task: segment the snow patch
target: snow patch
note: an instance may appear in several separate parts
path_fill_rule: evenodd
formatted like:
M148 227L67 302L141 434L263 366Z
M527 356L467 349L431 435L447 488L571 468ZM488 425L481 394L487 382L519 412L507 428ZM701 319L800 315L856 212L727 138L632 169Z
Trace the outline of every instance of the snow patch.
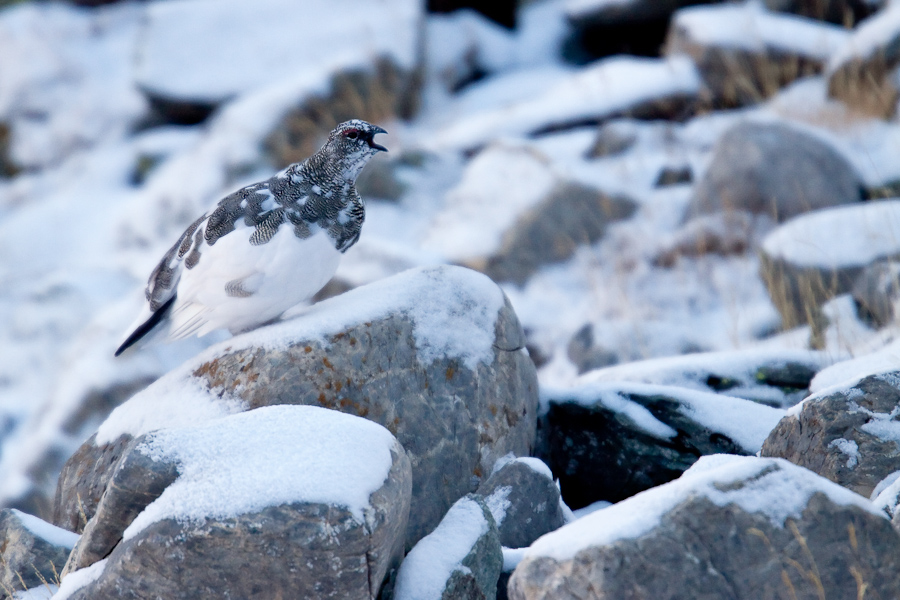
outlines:
M66 600L76 592L99 579L103 573L108 560L108 558L104 558L96 563L68 574L61 583L58 590L53 596L53 600Z
M827 447L834 447L847 456L847 460L846 464L847 468L852 469L858 464L860 455L858 445L855 441L842 438L838 438L829 443Z
M470 498L463 497L453 505L433 532L420 540L406 556L398 572L394 596L395 600L440 600L445 585L455 570L469 570L461 564L477 542L479 538L488 532L490 527L479 504Z
M358 522L364 523L370 496L382 486L393 464L392 453L399 445L384 427L366 419L318 407L281 405L260 408L193 427L161 430L151 434L136 450L155 460L177 462L179 477L130 524L122 539L131 539L153 523L166 519L195 524L207 519L226 519L260 511L266 507L294 503L320 503L347 508Z
M80 535L51 524L35 516L23 512L13 508L11 511L20 521L25 528L35 536L42 539L52 545L66 548L71 550L79 539Z

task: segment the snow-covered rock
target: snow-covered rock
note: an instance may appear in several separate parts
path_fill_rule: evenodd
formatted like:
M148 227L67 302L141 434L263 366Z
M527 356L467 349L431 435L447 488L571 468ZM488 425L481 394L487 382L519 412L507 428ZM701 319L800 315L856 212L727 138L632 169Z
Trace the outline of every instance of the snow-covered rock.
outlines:
M861 201L859 178L849 163L831 146L798 129L782 123L742 122L727 130L716 142L709 167L697 184L687 212L688 218L723 211L746 211L782 221L811 210Z
M900 38L900 5L891 2L886 8L867 19L857 26L847 41L831 57L827 68L829 96L841 100L852 110L882 118L890 118L895 114L900 93L895 73L900 63L900 57L895 50Z
M435 219L423 240L423 246L448 260L480 270L496 281L510 281L521 285L542 265L561 262L571 257L579 246L585 246L599 241L611 223L631 216L637 208L635 202L628 198L608 194L562 177L546 157L534 149L526 146L495 145L481 152L467 167L461 182L447 193L445 208Z
M490 476L479 488L477 493L484 498L496 521L502 546L509 548L522 548L528 546L541 536L564 525L565 516L560 494L549 467L537 458L507 456L499 460Z
M455 502L435 529L416 544L405 558L397 574L393 599L398 600L454 600L460 598L482 598L489 600L495 598L503 560L497 527L488 504L479 495L468 495Z
M716 106L731 107L756 103L775 94L778 90L798 78L821 72L832 53L846 41L848 34L844 28L796 16L769 12L752 3L729 3L720 5L691 7L680 10L674 15L667 42L666 53L670 55L686 54L696 62L704 82L703 99Z
M499 136L526 135L600 122L625 115L651 119L678 117L693 103L699 90L700 80L693 64L688 58L652 59L622 56L606 59L579 70L534 96L496 109L480 111L460 119L439 131L426 143L436 148L469 150L482 147Z
M56 514L72 517L79 497L89 518L94 511L122 442L158 428L180 426L251 408L280 404L313 404L361 416L382 424L397 436L409 454L414 474L413 504L408 533L409 547L433 528L456 499L473 490L490 472L496 459L510 452L526 456L534 441L537 406L537 384L533 365L525 352L522 329L502 291L488 277L460 267L438 267L412 270L316 304L290 320L231 339L185 363L115 410L64 469L57 498Z
M834 362L833 356L826 352L786 349L748 349L742 350L691 354L632 362L595 370L581 377L580 382L588 383L627 381L641 383L682 387L710 393L722 393L732 397L742 398L778 408L787 408L796 404L808 394L810 383L817 373Z
M900 539L885 516L866 499L784 460L718 455L703 458L677 480L591 514L540 539L528 549L509 582L511 600L644 597L662 600L702 597L747 600L781 597L784 590L793 590L792 598L821 598L824 589L829 597L856 598L861 585L884 598L900 595Z
M721 453L754 454L786 412L747 400L680 387L627 382L587 383L571 389L543 389L535 455L544 460L559 479L563 497L567 505L577 509L599 500L618 501L678 477L702 455Z
M822 303L836 296L850 291L860 274L866 266L880 259L900 256L900 200L893 199L816 211L793 219L774 230L765 238L761 247L761 274L774 304L781 314L783 327L788 328L815 318Z
M75 599L128 597L141 598L195 598L206 595L252 597L264 590L270 596L317 598L376 598L387 571L398 564L403 551L412 480L409 459L397 440L384 428L368 420L317 407L279 406L262 408L191 426L158 430L136 439L131 451L144 456L123 460L124 469L149 470L176 471L178 476L164 489L142 489L140 477L125 477L120 480L131 488L132 501L143 505L134 510L107 557L90 561L92 580L76 590L67 590L66 597ZM104 510L117 508L102 503L91 521L113 518ZM63 589L71 578L80 583L82 571L74 571L63 578ZM97 531L89 523L79 548ZM173 401L189 401L191 397L174 392ZM121 498L125 490L111 490Z
M57 527L38 518L14 509L2 509L0 513L0 553L2 557L0 564L0 593L5 599L13 596L16 591L41 588L46 584L55 584L69 554L78 539L78 535Z
M891 473L900 469L900 373L894 371L867 376L857 381L850 380L818 392L793 409L771 432L762 447L762 455L783 458L809 469L866 497L870 496L878 483Z

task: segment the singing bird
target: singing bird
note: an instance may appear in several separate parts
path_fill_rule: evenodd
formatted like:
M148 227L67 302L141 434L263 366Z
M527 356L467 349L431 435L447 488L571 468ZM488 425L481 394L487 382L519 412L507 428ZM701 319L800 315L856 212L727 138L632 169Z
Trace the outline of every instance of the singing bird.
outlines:
M350 120L335 127L322 147L306 160L291 165L268 180L247 186L220 200L214 209L192 223L152 271L145 292L146 304L115 353L116 357L155 329L171 340L204 335L216 329L228 329L232 334L248 330L275 319L292 306L309 299L327 283L335 273L341 255L358 240L365 215L364 204L354 184L359 174L375 153L388 150L374 141L374 136L386 130L361 120Z

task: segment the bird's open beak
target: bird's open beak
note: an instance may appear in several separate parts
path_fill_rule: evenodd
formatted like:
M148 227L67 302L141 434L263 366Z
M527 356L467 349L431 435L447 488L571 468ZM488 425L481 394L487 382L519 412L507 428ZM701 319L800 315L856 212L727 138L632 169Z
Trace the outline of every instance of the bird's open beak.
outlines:
M377 126L373 126L373 132L372 136L367 141L368 145L372 148L379 151L387 152L388 150L383 146L375 143L374 139L374 135L381 133L387 134L387 131L382 128Z

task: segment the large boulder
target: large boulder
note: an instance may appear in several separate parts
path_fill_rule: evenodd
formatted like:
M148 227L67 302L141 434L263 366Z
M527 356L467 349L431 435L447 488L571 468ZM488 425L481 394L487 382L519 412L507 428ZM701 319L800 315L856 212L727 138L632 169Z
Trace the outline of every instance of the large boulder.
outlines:
M746 211L782 221L808 211L861 201L861 189L857 175L849 163L827 144L788 125L777 123L759 123L744 121L730 128L717 141L712 152L712 160L706 172L698 182L687 210L687 218L719 212Z
M755 454L768 434L784 415L784 411L746 400L678 387L622 382L588 384L565 390L542 389L542 407L535 455L541 458L559 479L563 497L567 505L577 509L599 500L616 502L677 478L703 455L720 453Z
M336 4L322 0L306 3L301 11L286 10L283 0L262 0L251 5L233 0L211 3L200 0L189 0L173 4L149 5L140 38L137 84L167 121L194 123L225 101L273 83L301 79L314 80L318 91L302 99L293 114L287 116L270 141L277 158L286 164L295 161L294 154L309 155L335 124L352 117L380 121L406 113L415 93L414 84L422 13L419 3L409 0L390 0L376 5ZM340 40L341 53L332 52L335 39ZM176 43L172 40L198 40L191 44Z
M842 101L851 110L882 118L890 118L895 115L897 103L900 96L896 79L896 70L900 64L900 54L897 50L900 39L900 5L892 4L859 25L842 47L831 56L827 71L829 96Z
M583 376L580 381L587 383L627 381L641 383L683 387L711 393L718 393L733 397L742 398L778 408L787 408L796 404L809 394L811 382L819 371L833 363L834 358L830 353L804 350L774 349L758 349L699 353L637 361L595 370Z
M878 483L893 472L900 470L900 415L900 371L865 376L860 380L846 382L813 395L792 411L775 427L762 446L762 455L784 458L867 497L872 493Z
M798 217L774 230L764 239L760 252L760 271L773 303L782 317L782 327L787 329L806 322L815 323L823 303L836 296L850 291L866 266L880 259L900 256L900 240L895 232L900 231L900 200L889 200L823 210Z
M769 12L749 4L724 4L713 6L699 6L681 10L674 16L666 45L666 54L687 54L696 62L704 82L703 101L718 107L731 107L757 103L773 95L780 89L798 78L819 73L824 69L830 55L845 42L848 34L843 28L800 17Z
M460 599L495 600L503 559L497 527L489 505L478 495L468 495L458 500L450 509L432 533L421 539L405 558L397 575L393 598L397 600L455 600Z
M446 258L481 271L497 281L509 281L522 285L542 265L560 262L570 257L579 246L589 245L601 239L610 223L630 217L638 207L632 199L606 193L557 175L546 156L529 147L495 145L481 152L467 167L461 182L447 194L445 209L436 216L423 242L424 247L439 253Z
M387 427L400 440L409 455L414 475L413 503L407 540L409 547L432 529L456 499L476 489L498 458L510 452L527 456L534 442L537 407L537 385L534 367L524 350L524 334L503 292L485 276L456 266L410 270L312 306L293 319L240 336L216 346L172 372L118 408L67 465L61 478L55 514L71 522L79 501L88 517L94 514L102 489L116 463L110 455L121 452L122 444L158 428L218 417L231 412L278 404L303 404L321 406L368 418ZM172 402L167 390L188 387L204 392L191 403Z
M2 509L0 513L0 552L2 556L0 563L0 598L14 597L16 591L39 588L49 584L56 584L70 552L78 539L78 535L55 526L36 517L14 509Z
M680 479L590 515L544 537L529 548L510 579L510 598L518 600L593 598L714 599L757 600L879 597L892 598L900 595L900 539L885 516L867 500L784 460L749 457L704 457Z
M281 406L265 407L191 427L160 430L140 437L122 464L131 474L116 473L71 559L92 570L90 578L69 567L61 583L68 598L83 599L232 597L376 598L388 571L398 565L403 552L412 481L409 461L402 447L386 429L368 420L316 407ZM118 524L120 540L105 553L80 554L83 547L99 549L92 539L97 532L108 539L109 527L91 527L99 521ZM171 390L181 401L190 402L194 390ZM163 474L150 479L143 488L135 472ZM134 509L122 512L127 494ZM132 492L116 487L121 483L130 487ZM105 502L113 494L119 501Z

